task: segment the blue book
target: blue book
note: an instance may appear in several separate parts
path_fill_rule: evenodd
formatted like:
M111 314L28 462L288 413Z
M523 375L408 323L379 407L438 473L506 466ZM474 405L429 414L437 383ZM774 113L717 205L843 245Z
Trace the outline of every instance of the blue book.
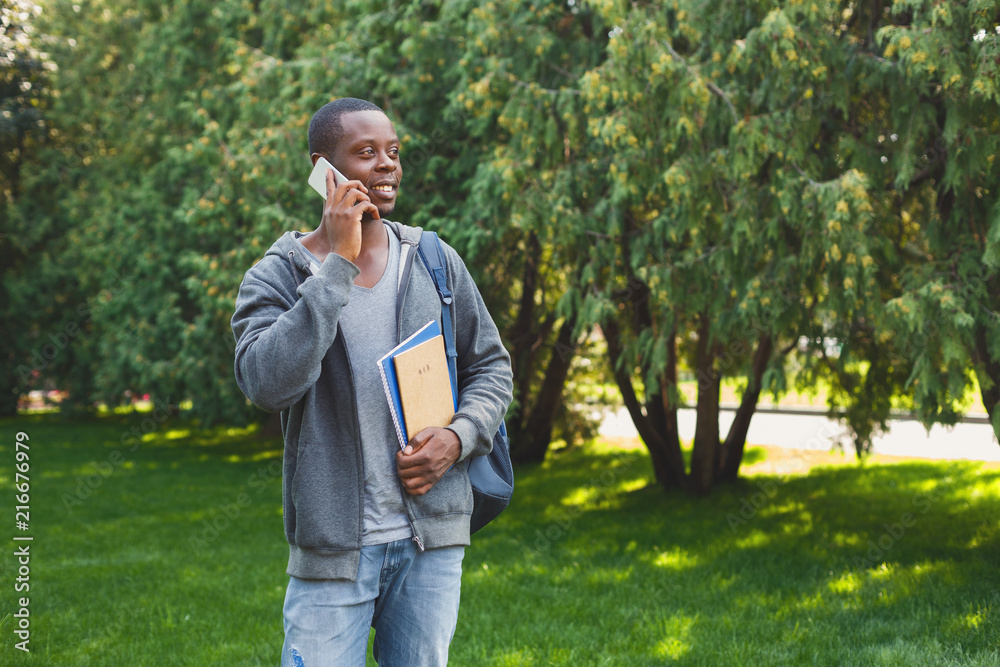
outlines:
M400 353L413 348L441 334L440 326L436 320L432 320L425 325L379 359L377 363L390 411L401 449L405 448L409 440L404 419L397 374L393 358Z

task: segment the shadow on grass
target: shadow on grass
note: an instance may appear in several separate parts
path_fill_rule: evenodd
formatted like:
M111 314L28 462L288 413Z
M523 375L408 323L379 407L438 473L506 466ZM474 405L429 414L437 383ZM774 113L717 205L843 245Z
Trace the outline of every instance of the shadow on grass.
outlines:
M578 450L517 472L517 497L508 513L474 540L468 562L463 613L479 614L480 599L505 606L501 614L516 620L517 649L498 655L483 642L477 647L479 664L658 664L948 664L997 664L998 622L1000 471L969 462L821 467L804 476L752 478L715 490L709 498L693 499L652 486L648 460L642 452L595 453Z

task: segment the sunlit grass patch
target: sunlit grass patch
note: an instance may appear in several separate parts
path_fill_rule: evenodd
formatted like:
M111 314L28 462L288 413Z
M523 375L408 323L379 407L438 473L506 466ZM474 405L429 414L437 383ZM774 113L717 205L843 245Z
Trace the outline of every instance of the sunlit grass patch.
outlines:
M687 615L678 615L664 621L658 633L664 638L657 642L653 650L653 656L671 660L678 660L691 651L689 636L695 622L695 618Z
M654 566L674 571L680 571L691 568L698 564L698 560L697 556L687 553L680 549L672 549L674 550L664 551L657 556L653 561Z

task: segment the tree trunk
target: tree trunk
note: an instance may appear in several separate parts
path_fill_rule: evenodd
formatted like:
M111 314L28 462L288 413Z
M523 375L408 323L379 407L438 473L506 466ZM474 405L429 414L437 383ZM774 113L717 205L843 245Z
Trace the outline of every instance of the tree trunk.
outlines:
M737 478L743 455L749 426L760 396L762 379L773 350L773 338L765 333L760 340L752 361L752 366L747 388L744 393L725 441L721 447L717 481L734 482Z
M702 315L700 319L696 357L698 384L696 412L696 425L691 464L690 487L693 494L704 495L710 491L714 479L719 446L719 412L720 378L715 369L715 346L709 344L710 321L707 315Z
M633 386L630 370L620 363L623 351L618 326L612 319L603 326L603 333L608 345L609 357L616 383L620 390L626 408L643 442L650 454L657 482L665 488L686 488L686 476L677 435L676 418L674 410L672 422L669 416L657 423L650 417L649 412L639 401ZM647 400L647 406L652 407L654 403ZM663 404L662 398L658 403ZM668 426L671 422L673 427Z
M27 391L27 387L18 370L19 353L25 353L19 346L20 340L16 327L18 323L17 311L11 305L11 297L6 286L0 284L0 340L4 340L4 348L0 353L0 412L0 416L13 416L17 414L17 406L21 393ZM15 273L19 267L23 267L23 255L8 247L4 262L9 262ZM0 226L0 232L9 231L6 223ZM16 179L11 186L16 186Z
M519 435L521 442L512 441L512 458L515 463L530 462L542 462L546 456L551 439L556 414L563 400L563 392L575 352L573 334L577 319L575 315L565 319L561 327L551 354L544 378L526 419L524 428Z
M513 347L511 362L514 384L514 394L516 402L511 414L512 436L517 435L520 441L526 420L526 402L530 392L530 387L533 374L533 358L536 348L537 336L533 330L535 323L535 294L537 287L538 272L537 261L537 238L532 232L527 239L527 249L522 277L522 289L517 318L506 338Z
M977 325L975 333L975 342L972 356L975 363L982 399L993 426L996 437L1000 440L1000 429L998 425L1000 406L1000 359L995 359L990 356L989 348L987 342L987 331L985 326Z
M672 473L671 486L687 489L686 471L680 444L677 412L679 405L670 401L671 392L676 389L677 378L676 327L674 327L669 335L667 345L667 362L665 370L660 379L660 391L647 397L645 405L646 414L652 422L654 426L662 435L664 446L663 454L667 469Z
M0 417L5 417L17 415L17 406L19 398L20 385L17 380L16 370L16 365L12 363L5 363L6 368L4 368L3 379L0 383Z

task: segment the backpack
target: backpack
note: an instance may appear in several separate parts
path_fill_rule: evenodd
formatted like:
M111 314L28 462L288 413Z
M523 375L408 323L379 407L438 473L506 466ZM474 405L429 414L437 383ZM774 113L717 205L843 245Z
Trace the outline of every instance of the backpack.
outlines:
M469 529L474 533L496 518L508 505L512 496L514 482L509 444L505 423L501 421L500 427L493 437L492 450L488 455L471 457L467 467L474 497L474 507ZM447 285L447 270L437 233L423 230L418 248L418 252L433 280L442 304L442 330L453 391L457 392L458 386L456 361L457 355L452 327L453 297Z

